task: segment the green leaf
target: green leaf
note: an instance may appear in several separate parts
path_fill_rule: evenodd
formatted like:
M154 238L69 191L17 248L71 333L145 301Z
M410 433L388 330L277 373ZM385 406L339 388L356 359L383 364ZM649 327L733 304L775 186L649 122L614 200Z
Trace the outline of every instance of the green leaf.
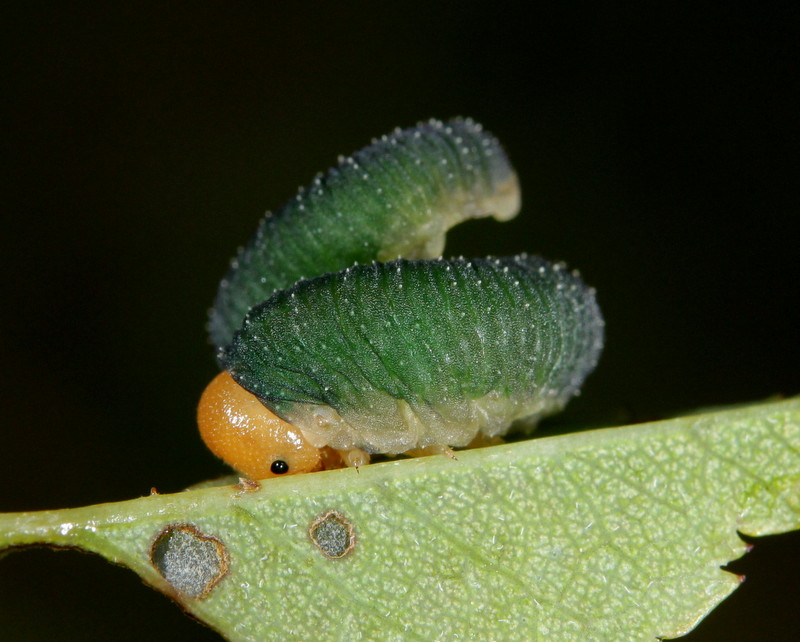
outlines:
M84 508L0 515L0 547L40 544L83 547L131 568L153 586L171 595L190 612L232 640L293 639L566 639L589 640L653 639L684 634L739 584L739 578L719 568L747 550L736 531L751 535L778 533L800 527L800 399L641 425L584 432L459 453L456 461L437 456L271 480L254 489L227 485Z

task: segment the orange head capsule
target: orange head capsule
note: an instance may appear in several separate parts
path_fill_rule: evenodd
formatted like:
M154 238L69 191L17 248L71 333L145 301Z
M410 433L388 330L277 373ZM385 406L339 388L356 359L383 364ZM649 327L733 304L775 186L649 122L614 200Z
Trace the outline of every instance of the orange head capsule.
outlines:
M327 448L317 448L307 442L300 430L275 415L253 395L235 382L227 371L222 371L205 389L198 407L198 424L202 438L210 450L238 471L253 479L262 479L281 475L316 471L337 466L329 460L335 455Z

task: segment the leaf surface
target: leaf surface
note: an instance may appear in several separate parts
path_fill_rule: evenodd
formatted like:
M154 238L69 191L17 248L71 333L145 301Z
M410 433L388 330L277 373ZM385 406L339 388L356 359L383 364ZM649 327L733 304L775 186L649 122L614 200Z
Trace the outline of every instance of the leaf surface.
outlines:
M83 508L0 515L0 547L42 544L85 548L131 568L155 587L170 594L190 612L232 640L339 639L544 639L615 640L673 637L686 632L739 585L739 578L719 568L747 550L737 533L764 535L800 528L800 400L796 399L635 426L589 431L458 453L458 460L428 457L270 480L253 490L227 485Z

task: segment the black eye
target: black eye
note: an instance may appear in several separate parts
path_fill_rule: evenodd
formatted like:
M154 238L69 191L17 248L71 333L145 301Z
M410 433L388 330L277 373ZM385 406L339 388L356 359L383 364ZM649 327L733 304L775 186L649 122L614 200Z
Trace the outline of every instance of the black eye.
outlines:
M287 473L289 470L289 465L285 461L281 460L276 460L272 462L270 469L273 474L279 475Z

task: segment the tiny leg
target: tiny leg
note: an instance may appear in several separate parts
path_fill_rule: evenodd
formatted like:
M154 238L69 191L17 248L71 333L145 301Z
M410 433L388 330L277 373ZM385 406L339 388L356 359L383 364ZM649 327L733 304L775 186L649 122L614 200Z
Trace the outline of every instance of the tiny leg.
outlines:
M336 451L344 464L349 467L353 467L357 469L361 466L370 463L370 455L365 451L358 449L351 449L349 450L338 450Z

